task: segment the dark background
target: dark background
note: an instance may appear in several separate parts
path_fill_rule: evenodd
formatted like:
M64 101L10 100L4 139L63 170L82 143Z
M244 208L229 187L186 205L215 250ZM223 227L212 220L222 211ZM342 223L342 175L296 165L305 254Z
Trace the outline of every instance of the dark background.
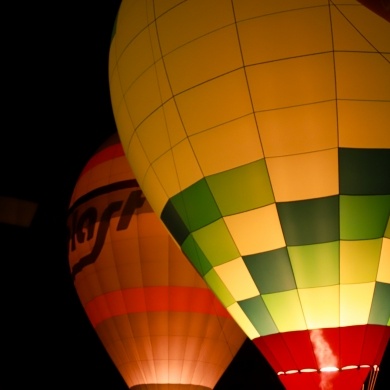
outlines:
M0 151L1 174L0 196L8 196L35 202L38 207L30 228L24 228L0 223L2 248L1 255L1 331L3 335L1 345L2 369L0 388L10 390L28 387L43 389L96 389L125 390L127 387L101 345L80 305L70 277L67 256L66 216L71 194L79 174L88 160L109 135L116 131L110 103L108 80L108 55L111 33L120 0L70 0L65 2L48 2L44 4L33 2L8 2L3 14L2 87L3 106ZM239 389L283 389L274 372L249 340L244 345L214 390ZM390 376L389 347L376 386L376 390L387 390L386 381Z

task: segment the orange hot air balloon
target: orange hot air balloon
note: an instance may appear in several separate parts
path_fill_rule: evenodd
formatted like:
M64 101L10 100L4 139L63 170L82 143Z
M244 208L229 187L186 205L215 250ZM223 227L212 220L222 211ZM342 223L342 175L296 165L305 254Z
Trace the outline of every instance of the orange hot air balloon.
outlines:
M360 389L370 369L377 370L389 340L390 296L390 23L357 1L305 0L219 0L155 1L123 0L118 13L110 50L109 75L112 107L122 145L140 186L155 212L165 224L183 251L232 315L268 360L288 390L303 389Z
M68 221L70 234L69 249L69 263L77 293L88 317L104 346L129 388L138 389L206 390L214 387L247 337L238 326L182 253L161 222L153 212L135 180L124 154L116 133L100 149L89 161L78 180L71 198Z

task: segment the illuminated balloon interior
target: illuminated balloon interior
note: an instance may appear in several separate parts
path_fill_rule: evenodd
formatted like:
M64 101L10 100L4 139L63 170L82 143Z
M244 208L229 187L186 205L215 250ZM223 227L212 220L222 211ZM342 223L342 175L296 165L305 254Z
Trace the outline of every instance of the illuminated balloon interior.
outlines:
M107 352L129 388L136 390L212 390L247 337L183 254L153 211L142 193L125 157L116 133L90 159L77 181L70 204L68 222L70 234L69 247L69 262L76 290L86 314Z
M188 258L234 318L267 359L287 389L359 390L369 372L379 366L389 338L390 296L390 23L357 1L299 0L281 1L227 0L148 1L123 0L117 16L109 55L109 77L112 106L122 146L139 184L150 204Z

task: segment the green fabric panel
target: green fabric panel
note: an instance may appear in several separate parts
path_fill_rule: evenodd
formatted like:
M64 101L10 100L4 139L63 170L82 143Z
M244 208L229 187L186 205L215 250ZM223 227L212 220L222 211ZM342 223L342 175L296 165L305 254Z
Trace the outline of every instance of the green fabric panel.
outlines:
M383 237L384 235L390 212L390 195L380 195L376 196L340 196L340 236L342 240L374 239Z
M341 241L340 246L340 280L341 284L374 282L376 280L381 253L383 238L370 240L355 240Z
M203 276L212 269L212 266L207 259L192 236L193 235L189 235L181 247L182 251L188 258L201 275Z
M209 224L215 221L221 217L220 212L216 203L204 178L202 179L175 196L171 198L172 204L190 232L192 232Z
M296 287L288 253L286 248L281 248L279 249L257 254L242 257L254 281L261 294L271 293L295 289Z
M297 289L283 292L270 294L262 294L261 296L279 332L284 332L296 330L301 330L305 329L307 325L305 323L304 315Z
M355 149L339 148L339 166L340 188L340 193L344 195L381 195L390 194L390 149Z
M162 221L168 229L179 245L183 245L182 244L189 234L189 231L186 226L179 214L177 212L170 199L166 205L165 205L160 217Z
M340 272L339 268L340 264L339 256L340 248L340 243L337 241L327 243L302 246L295 246L287 248L290 258L293 271L298 288L303 288L320 287L339 284L340 278Z
M223 219L221 219L193 233L193 237L210 263L211 263L213 267L237 258L241 256L229 232Z
M389 238L390 238L390 215L387 222L386 230L385 231L384 237Z
M226 308L236 302L231 294L217 274L213 268L204 277L204 279L210 288L217 297L221 302L225 308Z
M279 332L261 296L257 296L243 301L238 302L240 306L250 320L252 324L261 336L277 333Z
M214 197L223 216L230 215L264 206L274 202L274 198L264 158L263 159L234 169L213 175L206 178L207 182Z
M311 199L300 201L275 203L276 204L287 246L297 246L336 241L339 239L339 201L338 196L332 196L323 198Z
M375 286L374 294L370 313L368 323L371 324L385 325L389 323L388 322L390 317L390 284L377 282Z

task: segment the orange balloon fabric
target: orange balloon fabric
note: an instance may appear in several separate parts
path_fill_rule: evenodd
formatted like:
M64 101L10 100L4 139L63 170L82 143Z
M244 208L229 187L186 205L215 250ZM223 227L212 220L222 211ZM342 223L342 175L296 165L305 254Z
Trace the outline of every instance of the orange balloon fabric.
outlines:
M162 223L152 210L140 189L124 155L118 136L114 133L89 161L78 179L71 199L68 218L69 238L69 263L77 293L88 317L109 355L127 384L131 389L212 390L247 337L185 257Z

